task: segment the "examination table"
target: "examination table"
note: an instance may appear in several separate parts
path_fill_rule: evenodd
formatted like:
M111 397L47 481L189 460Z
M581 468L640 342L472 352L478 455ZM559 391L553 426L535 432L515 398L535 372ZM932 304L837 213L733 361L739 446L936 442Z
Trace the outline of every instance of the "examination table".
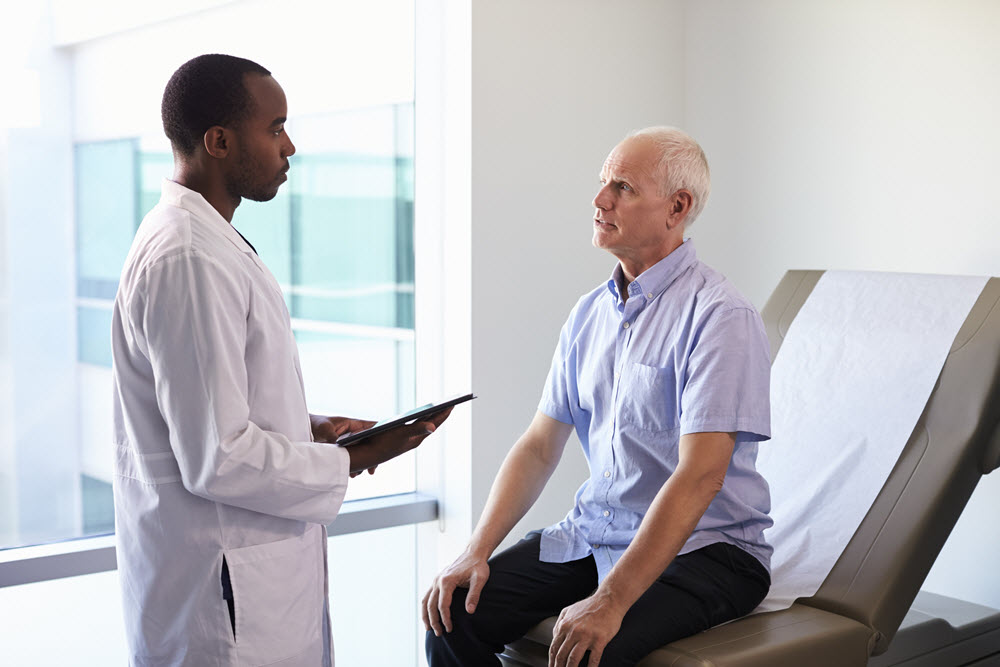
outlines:
M955 665L1000 665L1000 611L919 590L922 584L981 476L998 467L1000 452L1000 279L990 278L958 331L930 398L877 498L815 595L797 599L788 609L754 614L662 647L640 662L638 667L834 667L871 666L944 667ZM824 272L820 271L788 271L761 312L775 359L791 323ZM545 665L555 619L551 617L508 646L500 660L507 666Z

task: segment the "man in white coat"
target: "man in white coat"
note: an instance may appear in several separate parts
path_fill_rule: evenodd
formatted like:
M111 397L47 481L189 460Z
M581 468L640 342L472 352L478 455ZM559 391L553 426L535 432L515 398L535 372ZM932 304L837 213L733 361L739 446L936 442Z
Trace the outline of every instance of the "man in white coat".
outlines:
M369 422L308 414L298 356L283 295L275 279L231 222L241 198L269 201L284 181L294 147L283 127L287 116L285 94L266 69L246 59L206 54L183 64L166 85L162 106L164 128L173 148L175 168L172 180L164 180L161 202L142 221L124 267L114 307L112 334L116 467L114 484L119 568L132 665L309 665L333 665L327 596L326 525L338 515L349 477L415 447L447 417L447 412L346 448L330 444L342 433L370 426Z

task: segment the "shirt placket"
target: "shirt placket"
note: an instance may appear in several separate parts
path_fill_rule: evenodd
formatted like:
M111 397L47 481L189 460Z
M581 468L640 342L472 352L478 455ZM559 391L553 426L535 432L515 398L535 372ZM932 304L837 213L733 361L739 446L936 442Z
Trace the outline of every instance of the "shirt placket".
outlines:
M621 378L628 359L636 317L644 305L641 287L634 281L628 285L629 299L623 304L619 301L616 309L621 315L617 328L615 342L614 370L612 391L613 417L609 450L609 455L605 461L605 466L598 481L603 487L603 493L599 495L603 500L603 507L599 508L599 521L604 521L605 525L602 533L602 543L607 541L608 533L612 530L615 518L615 511L611 505L612 492L619 481L618 463L620 438L618 417L619 411ZM595 549L600 545L593 545Z

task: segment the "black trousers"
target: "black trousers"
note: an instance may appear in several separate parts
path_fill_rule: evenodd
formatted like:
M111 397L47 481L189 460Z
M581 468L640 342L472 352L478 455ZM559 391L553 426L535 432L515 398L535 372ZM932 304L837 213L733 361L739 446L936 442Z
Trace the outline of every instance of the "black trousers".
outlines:
M501 666L497 653L543 619L557 615L563 608L590 595L598 586L596 565L593 556L566 563L544 563L539 560L540 533L531 533L517 544L489 559L490 575L473 615L465 612L466 588L456 589L451 606L453 631L437 638L432 631L426 635L426 653L430 667L474 667ZM717 543L676 558L626 614L620 630L605 649L599 667L631 666L661 646L749 613L763 600L770 586L770 578L764 567L754 558L739 548L723 543Z

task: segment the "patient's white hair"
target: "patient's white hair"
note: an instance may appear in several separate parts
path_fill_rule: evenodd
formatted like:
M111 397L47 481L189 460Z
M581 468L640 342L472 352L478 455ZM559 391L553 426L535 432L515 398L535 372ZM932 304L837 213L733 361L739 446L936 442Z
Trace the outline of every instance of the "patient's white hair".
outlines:
M693 202L684 226L689 227L701 212L710 193L710 175L707 160L702 149L694 139L678 128L666 126L653 126L631 132L628 137L649 137L659 149L661 156L658 166L663 180L661 184L661 195L668 196L680 189L690 190Z

